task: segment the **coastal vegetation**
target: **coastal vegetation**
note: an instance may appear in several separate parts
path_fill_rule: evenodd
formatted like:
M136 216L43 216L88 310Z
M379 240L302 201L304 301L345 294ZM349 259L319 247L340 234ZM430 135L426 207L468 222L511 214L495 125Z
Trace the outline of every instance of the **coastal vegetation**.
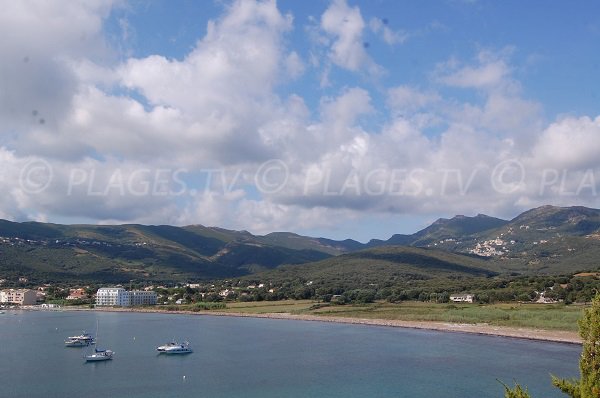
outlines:
M169 305L158 306L157 309L181 311L215 310L224 313L249 314L270 314L315 315L313 316L382 320L440 322L470 324L486 324L492 326L553 330L576 331L578 320L587 306L581 305L547 304L543 305L525 304L448 304L413 302L394 303L380 302L365 304L353 304L341 306L310 300L284 300L278 301L211 303L220 305L201 307L197 304Z
M552 384L571 398L596 398L600 396L600 294L597 294L593 300L591 307L585 310L583 317L578 321L579 333L583 341L583 348L579 363L580 375L580 379L570 380L562 379L552 375ZM518 384L512 389L505 385L505 398L532 398L525 387L525 389Z

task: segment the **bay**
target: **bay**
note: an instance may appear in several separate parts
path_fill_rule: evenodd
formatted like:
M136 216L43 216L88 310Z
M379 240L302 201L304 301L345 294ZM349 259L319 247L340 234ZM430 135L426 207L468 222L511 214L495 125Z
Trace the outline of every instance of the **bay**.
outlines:
M0 316L0 397L29 398L61 398L69 396L131 398L174 397L355 397L503 397L502 387L497 380L512 384L514 379L526 385L534 397L563 397L550 383L550 374L571 377L577 376L581 346L497 337L385 327L283 320L150 313L120 313L85 311L8 311ZM115 350L114 360L97 363L85 363L83 357L87 349L63 347L63 339L84 331L95 332L97 320L99 325L99 347ZM190 341L194 354L182 356L157 355L155 347L173 339Z

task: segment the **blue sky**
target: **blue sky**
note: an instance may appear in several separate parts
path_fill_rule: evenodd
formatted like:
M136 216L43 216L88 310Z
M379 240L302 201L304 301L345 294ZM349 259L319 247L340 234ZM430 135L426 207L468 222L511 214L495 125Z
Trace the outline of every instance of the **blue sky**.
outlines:
M0 200L0 218L62 222L177 224L205 224L260 233L283 230L334 238L387 238L394 233L412 233L440 217L483 213L508 219L529 208L544 204L597 206L600 186L600 5L593 1L368 1L151 1L106 1L74 3L67 9L61 1L6 3L7 10L0 18L0 34L11 39L0 44L4 66L0 71L0 160L3 164L0 185L9 194Z
M510 48L513 67L526 93L544 104L548 118L558 114L591 114L600 108L600 97L598 93L600 70L599 42L600 38L600 5L593 1L565 2L523 1L447 1L418 2L404 1L347 2L359 8L366 22L373 18L386 21L388 27L407 36L405 43L390 46L367 29L364 38L368 53L387 70L386 76L375 82L339 70L333 79L334 86L320 89L313 73L307 73L300 79L282 87L282 91L301 93L304 98L313 98L312 103L317 103L320 96L344 86L365 85L375 90L395 85L408 84L426 87L431 85L428 75L438 62L454 57L469 61L480 48L499 49ZM220 17L228 2L166 1L133 1L122 7L116 7L106 21L105 31L115 48L121 48L122 56L144 57L159 53L170 58L183 59L206 33L207 21ZM328 5L328 1L279 1L278 6L282 13L291 13L294 18L294 29L286 35L286 41L304 57L308 56L312 45L305 32L313 19L318 19ZM124 20L129 30L127 39L123 38ZM453 92L457 97L466 93Z

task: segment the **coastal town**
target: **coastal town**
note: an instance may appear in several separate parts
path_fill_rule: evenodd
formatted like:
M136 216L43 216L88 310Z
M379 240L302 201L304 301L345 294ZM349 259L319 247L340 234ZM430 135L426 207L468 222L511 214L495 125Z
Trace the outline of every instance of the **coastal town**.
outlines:
M184 305L199 302L219 302L254 301L253 291L273 294L276 289L272 287L265 287L265 283L251 284L244 287L233 286L229 283L226 287L196 283L188 283L170 287L164 286L150 286L137 290L128 290L121 285L106 287L101 287L96 290L90 286L70 288L60 288L47 284L34 288L13 288L0 290L0 306L4 307L13 306L48 308L58 308L62 306L123 307L166 305ZM448 295L442 302L463 303L478 303L476 295L469 293ZM551 296L545 291L537 292L527 303L550 304L562 301ZM339 294L325 296L323 301L339 304L344 304L344 296ZM553 286L548 290L552 292Z

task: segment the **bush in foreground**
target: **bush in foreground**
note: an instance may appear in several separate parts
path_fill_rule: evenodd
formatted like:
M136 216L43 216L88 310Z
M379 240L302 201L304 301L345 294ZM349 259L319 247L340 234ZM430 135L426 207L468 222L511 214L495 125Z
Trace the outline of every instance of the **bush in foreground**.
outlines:
M585 310L584 316L579 321L579 333L583 341L583 349L579 365L580 371L580 379L568 380L562 379L552 376L552 383L564 393L573 398L596 398L600 397L600 293L593 299L591 308ZM513 389L503 384L505 389L505 398L532 398L525 388L525 390L517 383Z

